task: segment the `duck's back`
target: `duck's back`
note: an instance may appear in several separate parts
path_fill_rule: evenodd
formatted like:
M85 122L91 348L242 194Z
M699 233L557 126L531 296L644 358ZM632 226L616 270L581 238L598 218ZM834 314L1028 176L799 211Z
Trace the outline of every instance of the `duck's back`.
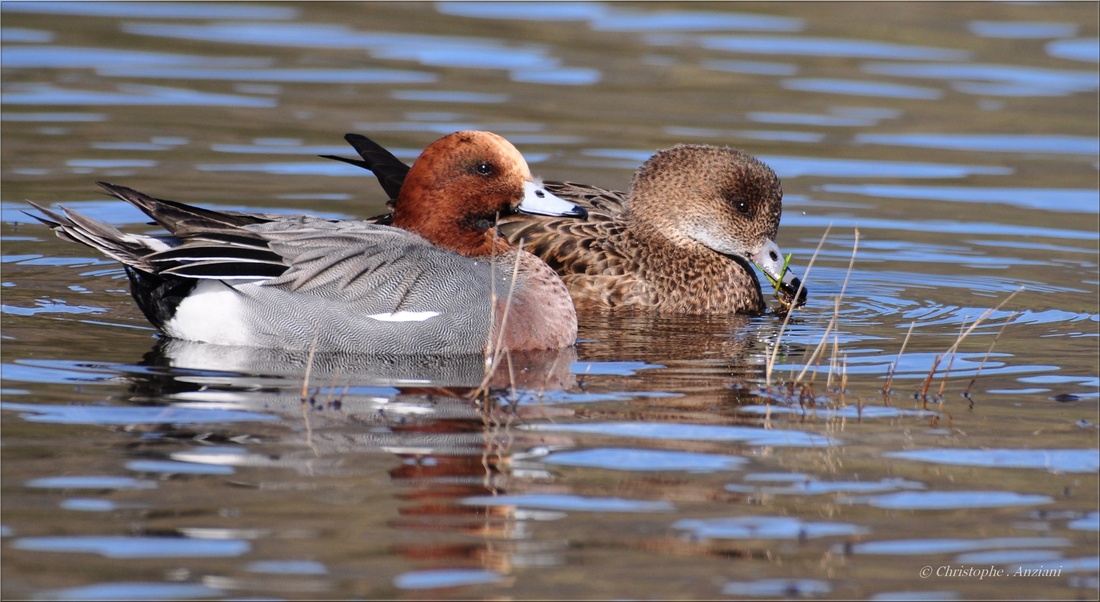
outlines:
M317 349L348 349L366 353L450 354L483 352L491 324L489 293L494 285L508 290L512 275L431 245L413 233L359 222L299 221L281 220L246 227L267 241L269 248L289 266L279 277L264 282L235 286L241 314L247 318L251 346L294 348L309 348L317 337Z
M560 275L579 309L604 309L636 305L648 305L652 300L652 289L641 275L636 243L624 225L625 198L621 192L568 182L547 182L543 184L551 192L585 209L588 213L588 220L566 219L534 215L519 215L502 218L499 225L501 233L514 245L520 246L540 258Z

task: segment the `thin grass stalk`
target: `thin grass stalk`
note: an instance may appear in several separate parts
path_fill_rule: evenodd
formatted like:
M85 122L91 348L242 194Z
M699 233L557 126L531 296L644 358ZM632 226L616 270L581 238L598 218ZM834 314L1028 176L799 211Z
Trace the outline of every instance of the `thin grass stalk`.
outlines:
M928 374L923 382L918 394L917 397L922 400L922 408L927 408L927 392L931 381L938 366L944 355L936 355L932 364L932 366Z
M499 330L496 334L496 341L490 349L491 363L487 368L482 381L473 394L475 398L487 392L489 382L498 367L503 350L503 339L510 313L510 309L515 289L521 255L517 252L513 267L512 276ZM495 286L491 291L491 316L494 320L491 324L495 322L495 291ZM523 243L522 239L517 247L522 248ZM514 389L514 380L509 382ZM494 227L494 240L497 232Z
M847 353L845 353L842 359L841 370L841 381L839 395L841 401L841 405L845 405L845 398L847 390Z
M927 402L926 394L932 379L940 361L944 357L950 354L954 354L964 339L986 319L991 314L1002 307L1021 291L1026 289L1021 286L996 306L987 310L968 328L963 332L959 336L951 347L941 356L937 356L927 377L925 378L920 395L924 402Z
M309 384L315 356L317 342L319 335L319 331L314 335L307 358L307 364L302 387L300 408L302 412L303 422L306 428L306 442L315 455L319 457L320 455L312 440L312 431L309 410Z
M1022 286L1012 293L995 307L987 310L964 332L959 337L946 353L954 353L965 338L985 320L988 316L1002 307L1006 304L1019 293L1026 288Z
M833 332L833 352L830 361L830 366L826 386L827 391L832 388L832 384L835 372L839 367L840 354L839 349L839 337L838 333L835 329Z
M882 392L885 400L887 400L890 396L892 382L896 368L899 363L915 326L915 321L911 322L911 323L895 361L892 363L883 387Z
M302 386L301 395L301 400L304 404L308 399L308 387L311 377L311 373L313 365L319 333L320 332L315 332L307 357L307 363Z
M816 358L827 339L830 329L835 328L839 318L839 307L846 290L854 264L858 249L859 233L858 228L854 228L854 232L853 249L849 264L841 290L835 299L834 304L834 312L826 331L814 352L811 359L795 379L795 382L800 382L813 359Z
M789 322L790 316L792 312L788 311L784 318L776 338L775 344L766 362L766 374L765 385L770 388L771 382L771 375L773 371L782 335ZM811 269L831 229L831 224L829 224L807 265L801 284L795 292L795 299L797 299L804 285L808 280Z
M958 353L952 353L950 357L946 368L938 391L937 396L941 401L946 387L946 383L953 365L953 361L957 354ZM965 320L960 324L960 337L966 323Z
M1002 326L993 340L975 373L974 377L971 379L962 395L969 400L971 389L981 372L995 345L1008 324L1014 321L1019 314L1019 312L1014 312Z

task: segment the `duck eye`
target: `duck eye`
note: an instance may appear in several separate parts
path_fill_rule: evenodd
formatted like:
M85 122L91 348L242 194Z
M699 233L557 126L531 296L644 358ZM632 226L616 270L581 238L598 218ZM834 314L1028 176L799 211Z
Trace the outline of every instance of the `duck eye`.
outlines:
M486 162L478 164L475 169L477 174L483 176L489 176L493 174L493 168L491 164Z
M749 212L749 205L746 201L742 200L737 200L734 204L736 209L739 213L747 215Z

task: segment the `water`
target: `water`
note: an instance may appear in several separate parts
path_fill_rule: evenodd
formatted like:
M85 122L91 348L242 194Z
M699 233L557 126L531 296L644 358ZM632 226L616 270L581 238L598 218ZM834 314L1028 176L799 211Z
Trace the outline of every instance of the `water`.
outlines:
M1098 482L1098 231L1097 8L1096 4L677 4L3 3L2 279L3 595L12 598L481 598L1095 598L1100 588ZM143 215L98 193L93 181L109 180L160 196L219 208L357 217L380 213L386 200L371 176L316 154L352 155L340 138L347 131L365 132L408 161L439 135L465 128L491 129L514 141L539 175L620 189L654 150L685 142L736 146L767 161L784 180L785 208L779 240L811 290L809 304L784 327L781 318L582 316L580 344L562 354L517 359L485 404L455 396L481 380L479 360L372 361L336 356L317 358L303 402L304 356L160 341L133 305L119 265L58 239L21 213L27 200L69 207L129 229L143 229Z

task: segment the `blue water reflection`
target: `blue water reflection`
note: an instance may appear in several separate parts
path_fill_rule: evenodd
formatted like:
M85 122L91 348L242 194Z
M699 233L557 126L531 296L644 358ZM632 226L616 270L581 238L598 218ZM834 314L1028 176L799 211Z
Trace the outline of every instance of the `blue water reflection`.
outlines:
M128 105L151 106L177 105L182 106L268 107L277 106L277 100L252 96L203 92L178 88L130 84L120 84L115 92L62 88L48 83L38 84L14 84L4 93L3 100L4 105L91 105L124 106Z
M533 494L523 494L467 497L462 500L463 505L482 506L501 506L568 511L597 512L668 512L674 509L673 505L666 501L633 500L624 498L608 497L596 497L562 494Z
M909 450L885 453L887 457L946 465L1039 469L1057 472L1084 473L1094 473L1100 469L1100 460L1095 449L984 449L977 450L965 449L926 449L924 450Z
M0 39L8 43L47 43L53 41L54 37L53 32L24 28L0 28Z
M551 423L539 423L519 426L525 430L555 432L586 433L659 440L676 439L703 441L740 441L747 445L791 447L811 447L837 445L833 439L819 434L793 430L767 429L757 427L672 423L642 422L615 422L597 423Z
M705 36L699 39L700 45L708 49L734 52L764 54L783 54L822 57L836 57L905 60L948 60L961 61L970 58L970 51L843 38L732 35L734 36Z
M51 537L27 537L17 539L10 544L16 549L49 552L95 553L110 558L191 557L231 557L241 555L249 551L251 546L247 541L227 539L197 539L173 537L79 536L55 536Z
M508 43L486 38L382 32L359 31L340 25L309 23L288 24L276 23L221 22L205 25L162 24L152 23L128 23L123 26L124 32L139 35L225 43L288 47L335 48L365 49L374 58L385 60L414 61L426 66L509 70L514 80L554 84L590 84L599 81L600 75L597 69L562 66L560 59L550 56L546 47Z
M1024 494L1008 491L927 491L917 492L909 491L880 495L851 498L852 503L864 503L875 507L896 510L936 510L993 508L1035 505L1053 503L1053 498L1044 495Z
M1100 38L1084 38L1086 39L1063 40L1059 40L1049 43L1046 47L1047 53L1054 57L1072 60L1091 62L1100 62Z
M748 461L743 458L734 456L665 450L650 450L627 448L597 448L584 450L555 452L543 460L545 464L634 471L659 471L664 470L694 472L709 472L725 470L734 470Z
M904 185L858 184L854 185L826 184L819 188L827 192L889 198L921 199L967 203L997 203L1032 209L1059 212L1100 213L1100 191L1087 189L1019 188L959 187L941 187Z
M140 77L142 72L141 67L146 67L145 73L160 73L161 79L178 77L168 68L175 67L196 66L247 69L269 67L272 59L237 57L208 57L148 51L122 50L91 47L49 46L10 46L3 49L4 68L38 69L47 68L62 68L66 69L89 68L96 69L103 73L115 69L133 70ZM154 72L150 67L157 67Z
M1070 37L1076 35L1079 26L1073 23L1035 22L989 21L970 21L967 28L975 34L983 37L1020 39L1041 38L1053 38Z
M222 3L160 2L137 3L133 2L21 2L3 2L1 11L6 12L16 12L105 17L140 18L217 19L255 19L288 20L298 16L298 10L290 7L262 5L249 3L240 4Z
M850 552L854 554L906 555L945 554L983 550L1022 548L1066 547L1071 544L1067 539L1056 537L1000 537L981 539L959 539L937 538L869 541L851 545ZM844 549L837 547L833 550L838 553L843 553Z
M864 72L872 74L951 81L956 79L955 88L961 91L970 93L1021 96L1056 96L1095 91L1100 84L1100 77L1095 72L1062 70L1012 65L937 63L922 64L868 63L861 68Z
M250 412L210 408L103 406L55 406L9 403L0 404L0 409L21 412L23 419L32 422L63 424L97 424L102 425L115 424L119 425L140 424L172 424L183 423L190 424L235 422L240 421L275 421L279 419L275 416Z
M804 20L795 18L744 13L678 11L636 11L609 4L582 2L442 2L437 5L437 9L441 14L488 19L511 19L545 21L587 21L590 28L597 31L625 31L636 32L659 31L706 31L729 30L754 31L800 31L804 26Z
M781 84L783 88L796 91L885 98L898 98L928 100L934 100L943 97L943 92L937 89L892 83L854 80L817 78L785 79Z
M739 581L729 582L724 586L722 591L724 595L737 597L748 596L791 599L796 598L823 596L828 594L833 590L827 581L813 579L762 579L754 581Z
M221 597L225 595L226 591L201 584L148 582L118 582L114 583L104 583L43 592L43 598L61 600L168 600Z
M394 586L403 589L422 589L449 588L470 585L496 583L502 581L503 576L493 571L473 569L440 569L408 572L397 576L394 580Z
M733 517L698 519L683 519L673 523L673 528L690 532L693 537L699 539L798 539L802 540L826 537L859 535L868 533L869 529L852 524L835 522L810 522L791 517L769 516L739 516Z
M911 134L857 134L854 138L855 142L861 144L882 144L967 151L1066 154L1075 154L1093 156L1100 154L1100 139L1081 136L1034 135L1016 134L928 134L915 133Z

